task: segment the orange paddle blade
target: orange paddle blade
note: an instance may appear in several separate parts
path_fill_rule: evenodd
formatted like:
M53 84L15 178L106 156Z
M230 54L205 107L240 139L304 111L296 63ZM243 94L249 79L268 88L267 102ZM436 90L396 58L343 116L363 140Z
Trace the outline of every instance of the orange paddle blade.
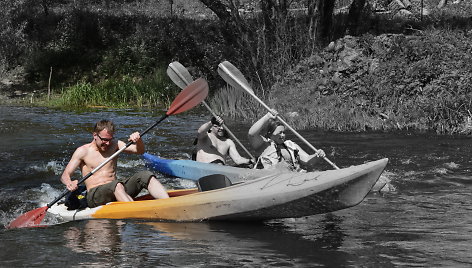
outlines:
M9 229L16 228L33 227L39 225L44 218L46 214L48 207L46 206L44 207L38 208L28 212L20 216L11 222L6 228Z
M190 84L183 90L181 91L172 103L166 114L168 116L177 114L188 110L194 107L203 101L207 97L208 93L208 85L205 79L199 78Z

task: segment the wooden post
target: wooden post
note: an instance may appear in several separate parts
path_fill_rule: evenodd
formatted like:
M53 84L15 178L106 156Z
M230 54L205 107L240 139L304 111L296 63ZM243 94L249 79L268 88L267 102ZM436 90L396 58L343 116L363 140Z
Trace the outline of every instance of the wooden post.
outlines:
M423 21L423 17L424 7L424 0L421 0L421 21Z
M50 74L48 84L48 101L50 101L51 89L51 81L52 73L53 69L51 65L50 70Z

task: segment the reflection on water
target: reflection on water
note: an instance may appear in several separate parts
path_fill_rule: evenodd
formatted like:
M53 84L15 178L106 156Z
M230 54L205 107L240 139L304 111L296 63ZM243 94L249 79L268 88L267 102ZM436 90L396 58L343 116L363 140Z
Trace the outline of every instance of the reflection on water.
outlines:
M152 226L154 230L174 239L197 244L197 248L203 248L205 257L212 260L212 264L226 265L243 263L249 267L260 266L311 266L346 267L354 263L361 264L371 267L387 267L392 265L391 259L376 255L375 248L379 246L375 244L366 244L364 248L351 252L345 245L344 239L346 235L343 230L343 219L333 214L326 215L276 221L265 224L257 223L230 223L222 222L200 223L177 223L145 222L141 224Z
M93 220L58 224L47 227L22 230L5 230L3 226L22 213L44 205L64 189L58 177L76 147L91 140L90 130L97 119L108 118L114 120L119 128L117 136L123 139L133 132L144 129L160 117L159 111L100 110L77 113L25 107L0 107L0 257L0 267L48 266L139 267L169 267L215 266L222 267L315 267L412 267L472 267L471 249L472 231L472 181L470 156L472 141L469 137L450 137L427 135L368 133L349 134L300 131L303 136L318 148L323 148L334 163L343 167L388 157L390 161L383 176L391 182L389 190L369 195L359 206L329 214L256 223L205 222L201 223L171 223L124 220ZM209 119L208 115L185 113L167 119L144 137L148 152L169 158L190 159L189 152L198 127ZM145 167L139 157L122 155L118 164L118 174L128 176ZM160 179L167 188L193 188L194 182L159 175ZM226 123L240 140L247 145L247 126L228 119ZM330 165L323 163L320 168L330 169ZM297 139L287 132L288 139ZM58 223L51 218L50 224Z
M112 252L119 252L122 245L121 236L121 231L122 227L125 223L121 221L93 220L84 222L84 224L80 226L72 226L63 232L63 235L66 241L65 246L78 253L88 252L95 253L102 255Z

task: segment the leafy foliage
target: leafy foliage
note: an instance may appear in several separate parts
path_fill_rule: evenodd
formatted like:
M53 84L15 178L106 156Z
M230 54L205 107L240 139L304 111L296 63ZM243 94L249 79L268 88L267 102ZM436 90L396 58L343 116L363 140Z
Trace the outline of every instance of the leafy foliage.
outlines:
M359 38L346 37L337 41L332 50L325 50L303 61L291 71L283 83L277 85L273 88L272 97L286 100L278 106L282 111L297 111L302 117L315 117L310 126L321 127L335 130L398 129L433 130L439 133L454 133L471 130L465 129L465 123L470 115L472 94L469 87L472 80L472 43L469 34L459 31L449 31L430 29L419 35L410 36L400 35L382 35L378 36L366 35ZM299 97L287 99L283 96L295 96L295 90Z
M5 13L0 19L0 74L18 66L24 66L31 89L45 89L52 66L53 92L64 92L56 104L71 106L90 105L110 105L114 103L144 105L159 105L172 98L175 91L163 72L169 62L177 60L189 68L194 77L205 76L210 83L213 95L212 105L232 116L242 115L253 120L263 111L242 92L233 93L230 88L222 88L223 82L217 77L216 67L222 60L229 60L239 68L253 84L256 93L286 116L287 120L300 127L320 127L333 130L404 129L433 130L440 133L453 133L467 130L471 121L471 48L472 24L470 18L472 5L468 4L463 8L452 6L449 13L439 9L426 17L397 18L372 15L368 9L363 11L365 16L357 28L358 37L344 36L346 18L341 14L335 15L331 38L339 38L326 48L316 47L310 35L309 17L304 13L290 12L281 17L273 16L271 32L264 25L264 17L256 11L240 18L241 27L246 27L245 35L239 36L240 32L228 32L226 26L207 13L196 13L194 4L201 1L165 1L115 0L53 1L13 0L3 2ZM169 2L180 2L170 9ZM304 6L306 1L291 1ZM425 3L436 4L433 0L424 0ZM245 40L241 44L230 40Z

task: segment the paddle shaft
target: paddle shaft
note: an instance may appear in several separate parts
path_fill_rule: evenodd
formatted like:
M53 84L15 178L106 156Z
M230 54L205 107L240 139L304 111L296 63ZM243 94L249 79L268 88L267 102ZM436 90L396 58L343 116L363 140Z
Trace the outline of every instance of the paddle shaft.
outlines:
M318 151L315 147L304 138L278 115L276 115L277 119L283 124L291 131L301 140L313 150ZM270 112L272 112L271 108L266 105L262 100L255 95L252 89L248 87L245 83L238 83L242 88L254 98L266 109ZM237 77L224 66L220 65L224 69L226 74L230 76L230 78L234 81L239 81L238 77ZM340 169L336 165L325 156L323 159L336 169Z
M125 146L117 151L86 175L84 176L79 180L77 185L79 185L84 182L84 181L90 177L105 165L115 158L122 152L131 145L134 143L130 140ZM143 136L153 128L168 117L169 115L165 114L158 120L152 125L150 126L140 134L141 138ZM47 204L48 209L60 200L71 191L65 190L63 193L51 202Z
M223 122L222 126L224 129L237 144L245 151L247 155L251 157L252 161L255 162L255 158L249 151L240 141L230 130ZM191 83L192 81L184 76L172 63L169 66L178 77L187 85ZM205 101L202 101L202 103L211 114L215 117L217 117L217 115Z

